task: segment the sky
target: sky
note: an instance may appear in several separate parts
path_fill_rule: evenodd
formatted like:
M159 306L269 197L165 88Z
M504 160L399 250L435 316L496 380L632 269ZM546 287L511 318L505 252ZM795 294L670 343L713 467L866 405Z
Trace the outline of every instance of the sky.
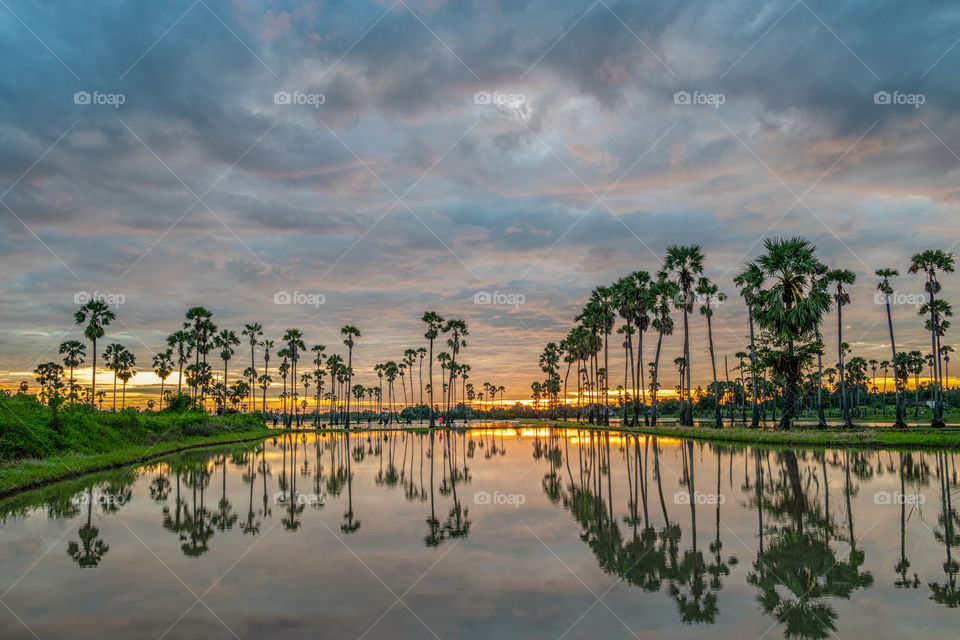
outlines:
M713 316L718 355L743 349L747 315L731 279L768 237L803 234L816 244L824 263L857 272L851 305L844 309L845 338L859 356L882 359L890 354L883 309L874 299L876 267L900 268L894 314L901 349L929 350L915 304L923 282L905 272L912 252L925 248L955 249L960 205L960 84L960 6L950 3L784 1L650 2L445 1L255 2L236 0L67 2L1 0L0 10L0 386L13 386L39 363L56 359L59 342L82 336L71 320L79 301L98 295L117 307L104 342L120 342L135 352L142 371L192 305L207 305L221 329L260 321L275 340L289 327L301 328L307 340L344 353L338 328L351 323L362 331L353 360L360 382L373 384L372 366L425 343L420 316L428 309L470 325L463 360L472 365L471 382L503 384L508 398L528 397L543 343L562 339L593 288L639 269L656 271L667 245L697 243L706 254L706 274L732 297ZM692 320L694 383L710 377L705 322ZM960 290L955 275L942 280L948 299ZM680 351L676 335L665 345L670 362ZM250 360L241 346L236 372Z

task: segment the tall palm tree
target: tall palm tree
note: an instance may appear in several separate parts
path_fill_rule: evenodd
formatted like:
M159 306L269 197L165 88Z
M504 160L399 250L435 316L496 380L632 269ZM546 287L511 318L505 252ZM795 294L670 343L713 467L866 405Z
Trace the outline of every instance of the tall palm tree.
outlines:
M122 362L123 354L126 350L121 343L110 343L104 351L104 358L106 361L107 367L114 372L113 395L113 410L115 413L118 374L122 366Z
M410 401L411 405L416 403L414 389L413 365L417 361L418 353L417 349L410 348L404 350L402 362L405 364L410 374Z
M432 311L426 311L421 319L427 324L427 330L423 336L429 341L429 351L428 372L429 380L430 428L435 428L435 423L432 367L433 369L433 348L434 340L438 337L444 323L444 319L436 313Z
M260 341L259 346L264 350L263 360L264 358L264 373L269 375L269 369L270 353L274 346L274 340L265 340ZM266 396L264 395L263 396L262 400L265 413L266 401ZM261 384L262 394L266 394L266 388Z
M221 350L220 355L224 363L224 373L223 382L225 387L228 387L228 362L235 353L235 347L241 343L239 339L234 331L225 329L215 336L213 340L214 346Z
M666 257L660 273L678 285L680 293L674 305L683 312L684 346L683 353L686 377L685 388L681 389L681 424L693 426L692 407L692 367L689 342L689 315L692 311L694 302L693 289L696 279L703 274L704 255L698 245L679 246L673 245L668 247Z
M928 304L930 316L927 329L931 332L932 353L938 354L937 343L938 343L935 297L942 289L937 278L937 272L953 273L955 269L955 254L939 250L926 250L912 255L909 271L911 274L924 273L927 278L925 285L929 298ZM944 427L942 416L942 404L940 400L940 383L939 368L935 366L934 375L934 413L931 426L938 427Z
M195 369L198 369L201 353L204 357L206 363L206 355L209 350L208 342L212 337L216 329L211 320L213 313L202 306L195 306L188 309L185 315L186 321L182 327L191 333L193 346L195 350ZM194 390L194 397L198 393L195 385ZM195 383L198 377L194 376Z
M119 357L116 375L123 381L122 390L122 403L121 410L125 409L125 392L127 384L137 372L132 368L135 364L135 355L128 350L124 349Z
M355 344L355 341L361 337L360 331L355 326L347 325L341 328L340 332L345 338L343 342L348 349L347 379L346 410L346 419L345 428L349 430L350 424L350 391L352 388L352 350Z
M877 288L884 300L886 310L888 329L891 341L892 361L895 377L895 388L896 418L895 427L905 427L904 416L904 406L905 402L904 391L899 383L900 379L897 373L899 366L891 310L891 297L894 291L889 278L900 276L898 270L889 268L876 269L875 275L880 278Z
M852 271L844 269L832 269L825 276L827 283L836 286L833 298L837 305L838 349L838 368L840 383L840 396L844 422L844 427L853 428L851 419L849 403L846 397L846 388L844 354L842 333L842 307L850 303L850 294L844 289L844 285L853 285L857 277Z
M454 377L457 371L457 357L461 349L466 347L465 336L469 335L468 329L465 321L461 319L452 319L447 322L443 328L443 332L450 334L447 343L451 350L451 357L449 370L450 372L449 378L450 390L447 400L447 409L448 419L452 417L451 412L451 402L455 395L454 390Z
M290 363L288 358L289 354L288 349L284 348L277 351L277 356L282 359L280 364L278 370L283 382L282 402L282 408L284 424L285 429L290 427L287 415L287 378L291 371Z
M266 393L268 388L272 382L272 378L268 373L264 373L258 377L257 381L262 391L262 411L266 416Z
M300 422L300 416L298 411L297 402L296 384L297 376L297 365L301 351L306 350L306 346L303 340L301 331L297 329L288 329L284 334L283 341L287 346L291 369L291 387L293 412L299 428ZM288 417L288 422L292 423L292 417Z
M63 361L64 366L69 368L70 373L69 382L69 390L72 405L75 400L75 390L74 369L85 361L84 358L86 351L85 345L81 342L77 340L70 340L62 343L59 348L59 353L64 356Z
M244 324L244 328L240 334L248 338L251 351L251 365L249 375L249 380L252 400L251 407L251 411L255 411L255 389L257 378L255 363L255 348L259 342L259 338L263 336L263 326L259 323Z
M420 347L416 349L416 350L419 361L418 368L419 366L419 384L420 388L419 395L419 404L423 406L423 394L424 388L422 374L422 363L424 358L427 354L427 349L424 347Z
M764 276L762 270L753 262L748 262L742 271L735 277L734 282L740 290L748 311L748 315L750 342L750 348L749 353L750 357L752 385L751 397L752 410L751 427L759 427L759 418L760 418L758 401L759 395L759 383L756 366L757 356L755 340L754 323L752 308L752 299L755 293L762 285Z
M91 398L95 398L96 392L96 375L97 353L96 344L97 340L105 335L105 329L116 316L109 308L106 303L100 300L90 300L74 313L74 320L77 325L87 324L84 328L84 335L92 343L92 389Z
M810 361L818 346L817 329L825 312L829 309L830 299L823 276L827 268L816 258L816 248L804 238L796 237L789 239L772 238L765 241L766 253L757 259L756 263L763 273L763 282L752 297L754 317L761 328L767 359L774 373L783 377L783 408L779 429L791 429L795 409L797 388L803 367Z
M654 317L651 324L658 334L657 344L651 374L651 424L655 425L658 414L659 370L663 339L664 335L673 335L674 324L670 311L679 293L679 286L664 276L659 276L649 287L654 300Z
M163 393L165 380L172 374L173 366L173 350L168 348L167 350L154 354L152 363L154 373L161 379L160 398L160 406L163 407Z
M181 392L184 365L189 361L192 349L191 334L184 330L179 330L167 336L167 343L170 348L176 352L179 369L178 374L178 396Z
M699 310L701 314L706 317L707 321L709 351L711 360L713 379L713 387L715 398L715 428L722 428L721 408L720 404L722 395L718 383L714 346L712 335L712 318L714 311L714 305L723 303L727 298L726 294L719 292L718 286L705 277L700 277L697 284L696 292L702 303Z
M940 355L942 356L945 367L944 376L944 385L945 393L944 402L945 406L949 406L949 396L950 386L949 369L950 353L954 353L954 348L949 345L941 345L939 351Z

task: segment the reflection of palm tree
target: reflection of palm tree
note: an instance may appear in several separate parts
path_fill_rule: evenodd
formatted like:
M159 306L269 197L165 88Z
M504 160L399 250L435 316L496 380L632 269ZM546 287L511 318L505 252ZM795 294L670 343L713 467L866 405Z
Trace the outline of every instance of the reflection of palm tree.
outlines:
M92 484L88 489L87 504L87 519L85 524L78 528L78 534L81 542L69 541L67 549L68 556L82 568L96 568L103 557L109 550L109 546L99 538L99 529L91 525L93 503L94 499Z
M951 548L960 545L960 539L957 535L957 529L960 524L960 518L952 508L952 497L949 485L949 470L946 452L937 452L938 475L940 480L941 502L942 507L934 533L935 538L944 544L946 552L946 559L942 567L947 578L942 585L933 581L927 584L931 592L931 599L950 608L960 607L960 590L957 583L957 575L960 570L960 566L953 557Z
M784 628L784 638L827 639L836 629L837 614L825 599L831 597L849 598L855 590L868 587L874 582L870 572L860 572L864 552L856 549L853 535L852 514L848 509L848 527L852 549L848 561L839 561L830 543L834 527L827 507L823 509L803 491L796 451L784 451L779 457L782 467L779 481L768 486L758 463L756 481L759 512L766 511L774 517L767 546L763 546L764 531L761 524L761 548L746 581L759 589L758 599L765 614L773 616ZM847 472L844 490L848 501L854 491ZM824 496L828 500L829 490L825 474L824 481ZM845 466L848 472L851 464L847 458Z
M900 499L901 512L900 517L900 557L895 567L895 571L900 575L899 579L894 582L894 587L907 588L918 588L920 581L915 572L912 580L907 577L907 573L910 567L910 563L906 556L905 528L906 520L906 500ZM905 497L904 458L903 452L899 452L899 459L900 495ZM899 404L899 397L897 401Z
M231 529L238 519L238 515L234 513L230 501L226 499L226 486L227 466L228 462L225 455L221 461L222 467L222 493L220 501L218 503L218 510L212 517L212 523L218 530L223 531Z
M356 532L360 527L362 523L358 520L354 520L354 514L352 506L352 477L351 462L349 453L350 447L349 437L349 432L345 432L345 444L348 454L346 457L347 464L346 469L346 478L348 497L348 510L343 514L344 521L341 525L341 530L345 533L351 533Z

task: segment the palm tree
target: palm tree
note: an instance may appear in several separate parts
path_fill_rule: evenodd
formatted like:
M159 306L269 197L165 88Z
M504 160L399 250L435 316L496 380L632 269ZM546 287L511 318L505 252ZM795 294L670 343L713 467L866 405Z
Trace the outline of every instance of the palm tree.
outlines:
M282 359L278 371L283 381L283 391L281 396L283 401L282 408L284 424L284 428L288 428L289 424L287 416L287 378L290 373L289 353L288 349L284 348L277 351L277 356Z
M300 381L304 388L304 407L306 407L307 398L310 398L308 393L311 381L313 380L313 374L310 372L305 372L300 375Z
M109 308L106 303L100 300L90 300L79 308L74 315L75 324L80 325L86 323L84 330L84 336L92 342L92 389L91 398L95 397L96 391L96 371L97 355L96 341L105 335L105 329L116 316Z
M889 281L890 278L899 276L899 272L895 269L883 268L877 270L874 274L881 279L877 286L878 291L883 295L885 305L893 359L892 361L895 374L895 381L896 427L905 427L904 416L904 408L905 400L903 390L899 384L900 378L896 373L899 369L898 356L894 335L891 311L891 297L894 291Z
M404 350L402 362L405 364L410 374L411 385L410 386L410 401L411 405L416 403L414 387L413 364L417 361L418 353L417 349L410 348Z
M264 373L269 375L269 369L270 353L274 346L274 340L264 340L259 343L259 345L264 351ZM265 413L266 401L266 396L264 395L263 396L262 400ZM261 384L261 388L264 394L266 394L266 388Z
M838 369L840 381L840 396L845 428L852 428L849 404L846 397L845 370L842 331L842 307L850 303L850 294L844 290L844 285L851 285L856 281L856 276L852 271L844 269L835 269L829 271L825 276L826 283L836 286L833 297L837 305L838 349Z
M699 245L679 246L673 245L668 247L664 263L659 275L671 279L678 285L680 295L675 302L676 308L683 310L684 346L683 353L686 376L685 389L681 388L681 424L693 427L692 406L692 372L689 341L689 315L692 311L694 302L693 289L696 278L702 275L704 257Z
M658 332L658 337L652 369L651 384L651 424L655 426L658 414L659 368L663 336L673 334L674 324L670 314L670 310L679 292L679 287L664 276L659 276L657 280L650 284L650 291L654 301L654 317L652 321L652 326Z
M823 315L829 309L830 301L823 276L827 268L816 258L816 248L804 238L796 237L791 239L772 238L765 241L766 253L755 260L763 275L763 281L751 297L753 315L761 328L767 361L774 373L783 376L783 408L779 429L791 429L797 389L802 369L811 359L819 345L817 330Z
M338 375L343 365L342 358L336 354L332 354L327 359L326 363L331 379L330 404L330 413L331 423L338 423L338 419L334 412L334 409L337 397L337 387Z
M115 411L118 374L121 367L122 354L127 350L120 343L110 343L104 351L104 357L107 363L107 367L114 372L113 397L113 411Z
M927 329L931 332L932 353L938 354L937 344L938 344L935 296L942 290L937 277L937 272L953 273L955 269L955 254L937 250L926 250L912 255L909 271L911 274L924 273L928 279L924 285L929 297L928 303L930 316ZM931 426L938 427L944 427L942 416L942 405L940 401L940 381L939 368L935 366L934 371L934 413Z
M250 324L245 324L240 334L248 338L251 350L251 364L249 376L249 380L253 402L251 404L251 411L255 410L255 398L254 391L257 379L255 364L255 348L258 344L259 338L263 336L263 326L259 323L254 323Z
M426 311L422 317L422 321L426 323L428 328L424 335L425 338L429 340L429 363L428 370L430 389L429 395L430 411L430 429L435 427L433 384L432 368L433 366L433 345L441 330L444 322L443 318L433 311Z
M314 374L317 382L316 415L314 422L315 425L319 423L320 410L319 405L322 386L322 375L325 375L322 369L325 361L325 357L324 353L326 348L323 344L315 344L310 349L315 355L313 362L316 366Z
M763 282L763 271L753 262L748 262L744 269L735 277L734 282L740 290L748 310L748 314L750 341L750 353L752 388L751 397L752 410L751 427L759 427L759 408L758 404L759 392L759 384L756 366L757 359L754 329L754 319L752 309L752 298Z
M132 377L137 373L133 368L135 364L135 355L130 351L123 349L119 356L117 369L115 375L121 379L123 383L122 390L122 403L121 410L125 409L125 392L127 384Z
M84 361L84 357L86 353L84 344L77 340L69 340L61 344L59 348L59 353L64 356L63 361L64 366L68 367L70 372L69 383L69 391L72 405L75 400L75 390L74 371L75 367L80 366Z
M223 383L226 388L228 385L228 363L236 351L234 347L239 345L240 341L235 332L231 330L223 330L215 336L213 342L215 347L221 349L220 354L224 364L224 372Z
M272 382L272 379L267 372L258 377L257 381L262 391L262 411L266 416L266 392L268 388Z
M191 332L192 343L195 350L195 370L199 368L200 355L203 354L205 363L209 347L208 343L216 329L211 320L213 313L201 306L196 306L188 309L185 315L186 321L182 327ZM196 396L198 388L194 387L194 395ZM198 378L194 377L195 383Z
M417 355L419 359L419 384L420 388L419 399L419 404L422 405L423 403L423 394L424 386L423 388L422 369L422 363L424 358L427 354L427 349L424 347L420 347L416 349Z
M168 349L154 355L152 363L154 372L161 380L160 398L161 408L163 403L163 391L165 380L172 374L173 362L172 358L173 354L172 349Z
M192 349L191 334L184 330L179 330L167 336L167 343L170 348L176 351L179 369L178 376L178 396L181 392L184 365L188 362Z
M718 286L705 277L701 277L698 281L696 292L702 302L699 312L707 318L708 340L713 376L713 387L715 398L715 428L722 428L721 405L720 407L721 395L717 377L713 338L712 337L712 327L713 305L723 303L727 298L726 294L719 292Z
M300 357L300 352L306 350L301 331L297 329L288 329L283 336L283 342L286 343L291 365L291 382L292 404L298 428L300 424L300 419L296 401L297 397L295 381L297 380L297 363ZM292 416L287 421L292 423Z
M349 390L352 389L352 350L355 344L355 340L361 337L360 331L355 326L347 325L341 328L340 333L345 337L344 344L348 349L347 378L346 411L346 419L345 428L349 430L350 424L350 394Z
M447 399L447 407L448 419L451 418L451 400L455 396L454 389L454 377L457 371L457 365L456 360L460 349L466 347L465 336L469 335L466 323L463 319L450 319L443 328L443 333L450 333L447 343L451 350L450 371L449 379L450 383L450 392Z
M944 345L940 347L939 352L943 359L945 367L944 383L945 391L944 403L946 407L949 407L949 393L950 389L949 366L950 356L949 354L954 352L954 348L949 345Z

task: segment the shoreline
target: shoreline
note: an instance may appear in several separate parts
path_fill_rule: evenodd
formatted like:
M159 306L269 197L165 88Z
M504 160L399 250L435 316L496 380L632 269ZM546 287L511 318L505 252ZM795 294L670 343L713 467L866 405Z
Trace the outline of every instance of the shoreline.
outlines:
M42 459L28 459L9 462L0 467L0 499L5 499L20 493L58 482L94 473L118 468L132 464L139 464L185 450L248 442L271 437L270 429L232 432L211 436L193 436L160 444L124 447L111 452L95 454L65 454Z

